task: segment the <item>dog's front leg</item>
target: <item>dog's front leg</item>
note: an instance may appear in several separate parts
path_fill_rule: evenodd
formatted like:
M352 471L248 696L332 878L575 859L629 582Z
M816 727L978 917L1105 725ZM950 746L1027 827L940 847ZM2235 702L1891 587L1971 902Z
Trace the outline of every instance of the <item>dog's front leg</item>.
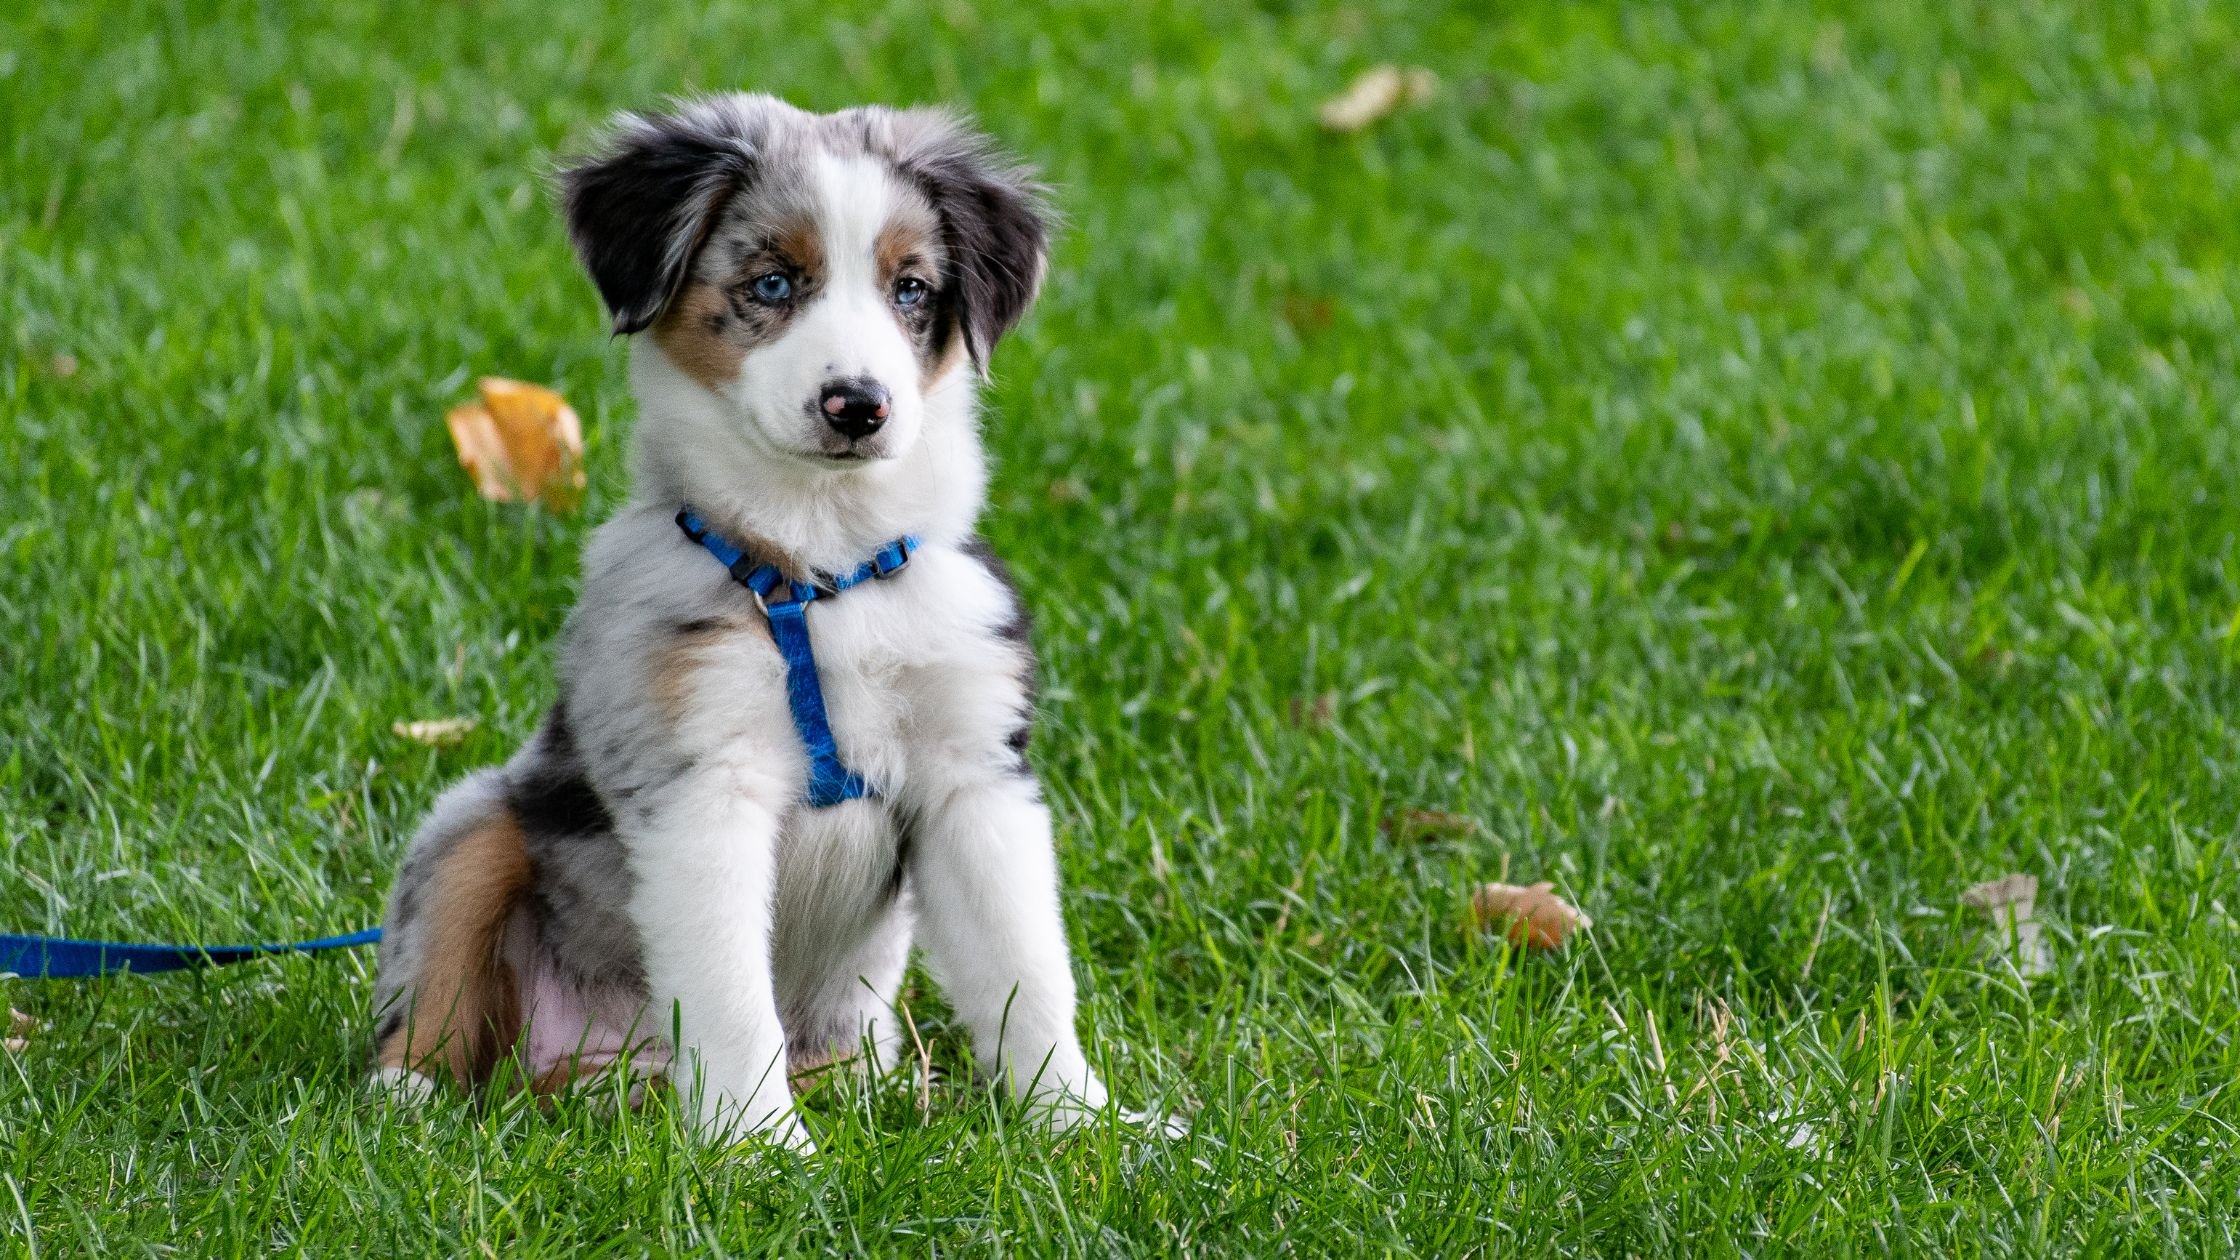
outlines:
M661 1028L675 1020L675 1083L699 1134L712 1141L759 1132L806 1151L812 1143L791 1106L785 1046L772 984L771 939L778 815L787 790L770 777L733 767L696 769L674 784L628 839L634 884L629 907L642 941L652 1020Z
M950 1003L971 1031L980 1068L1014 1096L1027 1099L1060 1125L1072 1125L1107 1103L1106 1090L1086 1061L1075 1026L1076 992L1061 916L1050 817L1029 778L1008 778L956 788L935 800L918 821L911 851L911 875L918 905L920 941Z

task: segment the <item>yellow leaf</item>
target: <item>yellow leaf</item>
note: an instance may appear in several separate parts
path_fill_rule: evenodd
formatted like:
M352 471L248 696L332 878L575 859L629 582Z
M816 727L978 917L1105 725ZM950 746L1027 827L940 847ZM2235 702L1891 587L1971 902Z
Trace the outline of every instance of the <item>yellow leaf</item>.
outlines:
M587 479L582 466L582 436L579 418L561 395L545 387L504 378L484 377L478 383L481 402L463 404L448 411L446 419L461 465L472 475L481 496L497 502L536 501L561 512L578 506Z

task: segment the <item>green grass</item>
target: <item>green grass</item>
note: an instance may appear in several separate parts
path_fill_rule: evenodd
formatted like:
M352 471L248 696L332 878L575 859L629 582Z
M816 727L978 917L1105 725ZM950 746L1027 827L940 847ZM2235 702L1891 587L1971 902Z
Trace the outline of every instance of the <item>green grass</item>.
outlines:
M1000 460L989 522L1037 611L1048 691L1037 756L1057 807L1089 1040L1124 1099L1195 1115L1172 1144L1101 1129L1052 1145L951 1073L826 1090L811 1106L823 1153L807 1163L690 1150L661 1110L618 1122L509 1104L392 1115L362 1097L370 957L274 961L203 975L4 987L48 1026L0 1065L0 1213L12 1248L41 1255L766 1253L2210 1255L2240 1251L2240 501L2240 13L2217 3L1525 4L1188 5L738 4L703 20L549 3L36 3L0 18L0 927L200 942L318 935L371 922L413 820L449 778L505 755L539 717L585 531L623 495L624 365L539 178L610 110L690 88L766 87L806 105L954 100L1047 168L1070 220L1042 307L999 357L989 433ZM556 383L585 414L595 481L580 520L480 503L454 465L440 417L486 371ZM1501 875L1555 880L1599 921L1574 949L1519 958L1461 930L1469 887ZM2012 870L2038 874L2058 970L2031 982L1981 958L1961 889ZM1433 67L1442 93L1356 138L1321 134L1314 104L1381 60ZM440 753L392 737L391 720L459 714L483 727ZM1477 834L1396 838L1379 822L1407 808L1467 813ZM921 983L910 1002L938 1063L961 1064L959 1034Z

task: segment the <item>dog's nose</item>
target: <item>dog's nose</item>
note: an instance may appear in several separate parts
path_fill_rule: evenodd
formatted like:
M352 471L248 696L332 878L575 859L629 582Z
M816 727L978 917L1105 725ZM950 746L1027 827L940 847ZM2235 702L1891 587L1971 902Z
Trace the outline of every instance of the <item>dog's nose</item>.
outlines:
M822 389L821 407L828 423L834 430L851 440L867 437L881 428L889 415L889 394L883 385L867 377L829 381Z

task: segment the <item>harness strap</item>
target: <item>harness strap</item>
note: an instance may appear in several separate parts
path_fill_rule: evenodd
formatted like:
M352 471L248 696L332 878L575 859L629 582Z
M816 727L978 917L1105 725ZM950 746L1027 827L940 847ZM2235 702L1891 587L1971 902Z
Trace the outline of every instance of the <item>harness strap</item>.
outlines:
M820 581L789 581L772 563L756 563L740 549L711 530L687 505L680 509L675 520L684 534L726 566L732 577L755 596L786 666L788 707L809 763L805 799L814 808L824 808L873 794L863 778L841 762L829 723L806 618L807 607L821 595L835 595L867 581L889 577L903 570L920 542L908 534L881 546L870 559L846 574L819 574Z
M271 954L316 952L378 943L382 934L377 926L346 935L297 942L218 946L204 946L114 942L0 933L0 972L28 978L69 979L95 977L126 971L149 974L209 966L228 965Z

